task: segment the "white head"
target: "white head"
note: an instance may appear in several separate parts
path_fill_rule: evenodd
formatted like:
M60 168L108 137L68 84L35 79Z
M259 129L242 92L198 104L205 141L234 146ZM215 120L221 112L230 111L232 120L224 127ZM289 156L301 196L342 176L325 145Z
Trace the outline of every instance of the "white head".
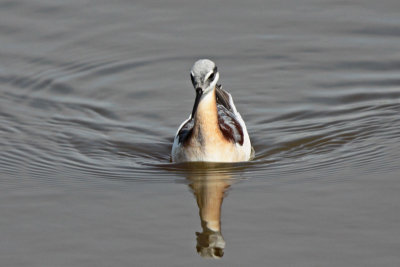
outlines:
M199 103L202 97L213 91L217 83L219 78L219 74L216 67L215 63L210 60L206 59L201 59L196 61L192 67L190 75L192 83L196 91L196 97L192 113L192 119L196 112Z
M216 66L214 62L208 59L200 59L194 63L191 69L191 73L190 73L193 86L196 90L196 92L199 87L204 95L210 92L214 89L217 82L219 78L219 74Z

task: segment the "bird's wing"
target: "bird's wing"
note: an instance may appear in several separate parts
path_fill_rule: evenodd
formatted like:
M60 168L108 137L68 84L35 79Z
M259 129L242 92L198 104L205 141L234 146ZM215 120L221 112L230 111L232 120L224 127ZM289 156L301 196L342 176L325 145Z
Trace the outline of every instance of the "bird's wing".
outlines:
M216 92L217 104L219 104L225 107L227 110L235 113L236 109L234 106L231 95L227 92L228 91L223 90L221 85L216 85Z
M244 131L246 131L245 127L244 122L241 116L237 111L233 101L232 96L228 92L223 89L221 85L217 85L216 88L217 105L218 115L218 120L219 126L222 132L227 139L235 143L240 143L238 144L243 145L244 139Z
M241 145L243 145L244 139L243 128L242 126L233 112L229 110L224 106L220 104L217 104L218 117L218 121L219 127L225 138L233 142L233 143L237 143Z
M179 143L183 144L187 140L189 139L192 134L194 125L194 119L192 119L191 117L184 121L178 130L175 138L178 138Z

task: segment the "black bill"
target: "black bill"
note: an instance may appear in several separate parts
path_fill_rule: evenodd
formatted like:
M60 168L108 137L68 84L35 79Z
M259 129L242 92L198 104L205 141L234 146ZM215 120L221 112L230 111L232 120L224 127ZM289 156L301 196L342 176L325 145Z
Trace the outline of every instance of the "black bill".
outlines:
M200 88L196 88L196 95L195 102L193 107L192 114L191 118L194 118L194 116L197 110L199 102L200 102L201 97L203 93L203 90Z

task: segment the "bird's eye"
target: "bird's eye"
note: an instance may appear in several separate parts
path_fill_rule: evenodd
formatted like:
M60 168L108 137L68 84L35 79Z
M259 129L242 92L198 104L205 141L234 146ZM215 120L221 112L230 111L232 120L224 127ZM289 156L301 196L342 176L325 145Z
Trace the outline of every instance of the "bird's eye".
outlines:
M190 74L191 79L193 86L195 84L195 80L192 74Z
M215 72L213 73L209 76L208 80L211 82L214 80L215 76Z

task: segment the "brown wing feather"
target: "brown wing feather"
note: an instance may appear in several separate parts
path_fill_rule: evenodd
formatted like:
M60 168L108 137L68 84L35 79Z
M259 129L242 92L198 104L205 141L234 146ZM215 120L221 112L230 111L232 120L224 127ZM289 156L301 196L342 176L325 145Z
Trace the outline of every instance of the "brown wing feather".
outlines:
M217 104L219 104L223 106L228 110L232 112L234 111L230 105L230 98L228 93L224 90L223 90L221 85L216 85L216 92Z
M238 144L243 145L244 140L244 136L242 127L235 117L233 109L230 104L230 98L229 93L222 89L222 85L216 85L216 92L218 115L218 121L219 127L225 138L235 143L240 143Z
M235 117L236 116L222 105L217 105L218 113L218 121L219 127L225 138L230 141L234 143L238 143L243 146L244 138L243 129L242 127Z

